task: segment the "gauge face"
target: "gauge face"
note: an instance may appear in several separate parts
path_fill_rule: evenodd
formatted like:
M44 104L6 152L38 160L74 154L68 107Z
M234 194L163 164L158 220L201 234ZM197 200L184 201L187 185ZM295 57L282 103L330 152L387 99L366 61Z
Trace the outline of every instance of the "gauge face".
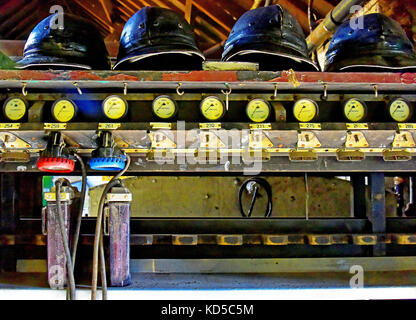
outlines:
M55 102L52 107L52 115L55 120L59 122L68 122L75 118L77 112L77 108L76 104L72 101L68 99L60 99L56 101Z
M247 105L246 109L246 113L249 119L254 122L258 122L257 123L266 121L269 117L271 112L271 108L269 103L266 101L262 99L252 99Z
M367 112L367 108L365 103L356 99L349 99L344 105L344 114L347 119L352 122L358 122L363 120L366 116Z
M25 115L27 110L27 102L24 100L20 98L16 97L11 97L6 100L3 106L3 111L5 116L8 120L15 121L21 120Z
M125 116L126 115L128 106L126 101L120 97L118 96L109 96L104 100L102 105L104 114L106 115L106 117L112 120L118 120Z
M301 99L296 102L293 109L294 115L297 120L301 122L308 122L313 120L317 115L319 110L316 102L312 100L308 99Z
M225 110L223 102L218 98L214 96L211 96L206 98L201 102L200 109L202 114L207 120L212 121L216 121L222 118L224 114Z
M391 102L389 106L389 113L391 117L394 121L400 122L404 122L408 120L409 120L412 115L413 111L413 109L409 102L405 101L405 100L400 98Z
M168 96L159 96L154 99L152 106L152 110L155 115L161 119L170 119L174 117L176 115L177 111L177 107L176 103L173 99Z

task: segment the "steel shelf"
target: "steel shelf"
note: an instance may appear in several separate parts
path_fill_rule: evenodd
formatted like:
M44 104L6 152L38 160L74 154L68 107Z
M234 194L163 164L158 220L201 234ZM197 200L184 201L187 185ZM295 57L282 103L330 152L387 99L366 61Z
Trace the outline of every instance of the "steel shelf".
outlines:
M24 82L28 92L32 89L61 90L76 89L74 83L80 88L89 90L104 89L119 89L122 93L126 82L128 90L175 90L181 83L181 90L220 90L228 87L235 91L253 90L274 92L276 85L278 91L282 90L299 91L322 91L326 83L328 92L333 91L373 91L376 84L378 91L414 91L416 87L416 74L412 73L336 73L314 72L296 72L292 73L287 71L274 72L262 71L185 71L181 72L173 71L66 71L0 70L0 88L11 89L21 89Z

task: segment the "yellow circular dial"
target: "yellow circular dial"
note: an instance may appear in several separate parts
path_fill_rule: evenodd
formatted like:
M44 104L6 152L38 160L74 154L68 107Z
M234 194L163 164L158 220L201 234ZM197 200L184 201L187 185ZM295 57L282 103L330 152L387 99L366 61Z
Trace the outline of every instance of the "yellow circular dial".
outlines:
M367 108L364 102L362 102L356 99L349 99L344 105L344 114L347 119L352 122L357 122L362 121L365 117L367 112Z
M118 120L125 116L126 115L128 106L126 101L120 97L118 96L113 95L108 97L104 100L102 105L103 109L103 111L106 117L112 120Z
M294 115L297 120L301 122L308 122L313 120L317 115L319 110L316 102L312 100L308 99L299 99L295 104L293 109Z
M394 121L400 122L404 122L408 120L409 120L412 115L413 111L412 107L409 102L408 102L403 99L399 98L390 103L389 108L389 113L391 117Z
M271 108L269 103L266 101L262 99L252 99L247 105L246 109L246 113L249 119L254 122L258 122L257 123L266 121L269 117L271 112Z
M211 96L206 98L201 102L200 109L202 114L207 120L212 121L216 121L220 119L221 119L224 114L225 110L223 102L218 98L214 96Z
M162 119L168 119L172 118L176 115L177 111L177 107L176 103L173 99L168 96L159 96L154 99L152 106L152 110L154 114L158 117Z
M21 98L16 97L12 97L8 99L4 103L3 107L3 111L6 118L11 121L17 121L21 119L25 116L27 109L27 102Z
M59 122L68 122L72 120L76 115L77 111L77 107L74 102L68 99L60 99L56 101L55 102L52 107L52 115L55 120Z

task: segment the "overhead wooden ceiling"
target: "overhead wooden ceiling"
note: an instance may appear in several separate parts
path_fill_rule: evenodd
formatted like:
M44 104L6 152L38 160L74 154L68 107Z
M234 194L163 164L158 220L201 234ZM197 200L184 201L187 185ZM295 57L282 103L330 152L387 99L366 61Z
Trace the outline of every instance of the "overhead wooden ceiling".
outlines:
M125 22L136 12L145 6L158 6L168 8L184 15L194 28L200 48L206 50L226 40L231 29L239 17L256 3L262 6L265 1L241 0L106 0L0 0L0 38L5 39L25 40L36 24L49 15L49 10L52 5L62 5L65 11L85 17L96 24L108 41L118 41ZM300 22L305 32L309 34L308 1L311 1L311 7L313 22L323 18L339 0L279 0L278 2L289 10Z

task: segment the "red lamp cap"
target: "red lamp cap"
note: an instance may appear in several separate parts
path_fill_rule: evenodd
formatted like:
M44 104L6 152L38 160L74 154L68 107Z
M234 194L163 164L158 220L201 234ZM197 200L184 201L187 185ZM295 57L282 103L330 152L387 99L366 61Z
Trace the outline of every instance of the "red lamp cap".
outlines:
M58 157L40 157L38 160L37 164L37 168L41 171L47 172L62 173L69 173L74 171L75 163L75 161L70 159Z

